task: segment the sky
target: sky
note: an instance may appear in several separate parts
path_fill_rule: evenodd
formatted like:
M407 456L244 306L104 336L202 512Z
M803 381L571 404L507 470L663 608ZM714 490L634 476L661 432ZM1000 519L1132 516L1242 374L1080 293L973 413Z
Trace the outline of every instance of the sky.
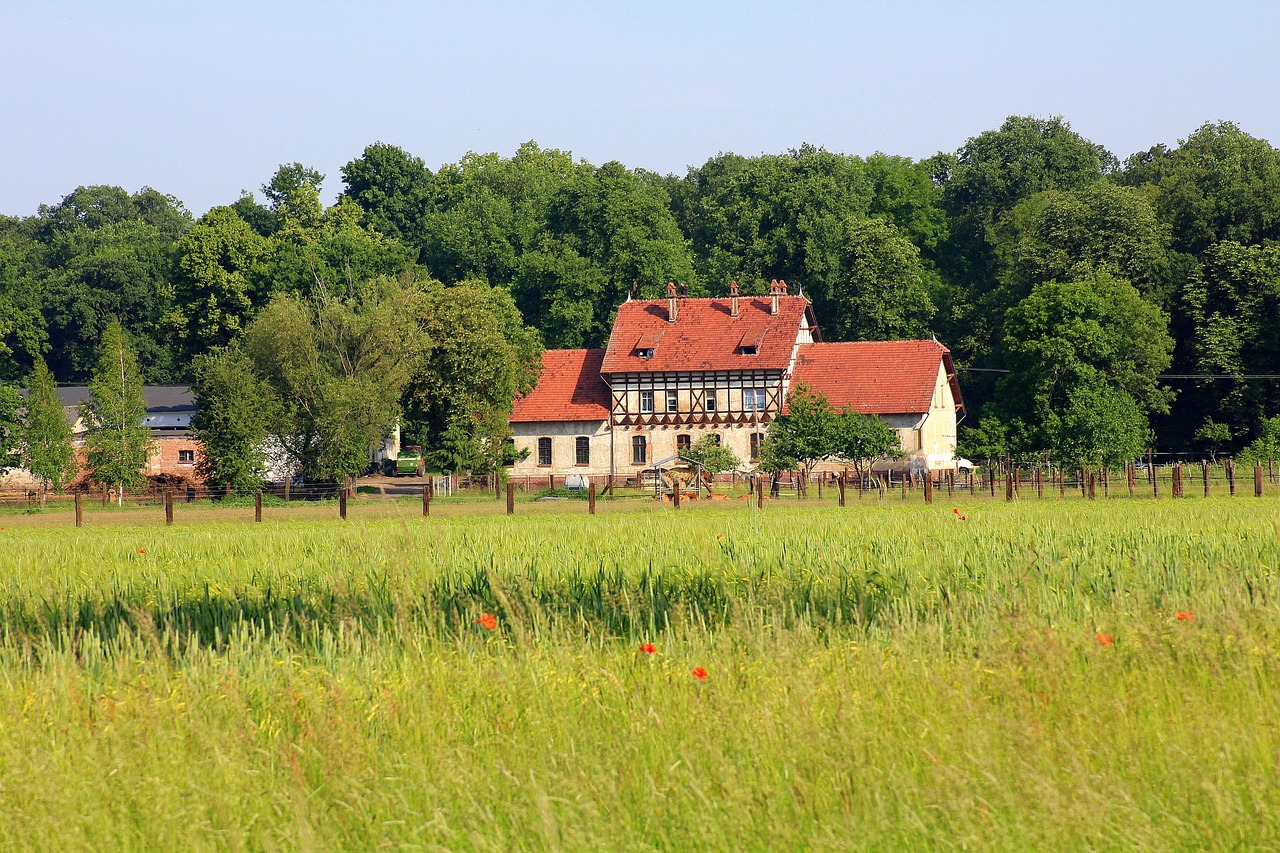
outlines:
M527 139L597 164L612 160L658 172L682 174L719 152L777 153L809 143L848 154L888 153L918 158L957 148L1010 115L1062 116L1081 134L1122 158L1161 142L1173 146L1206 121L1231 120L1252 134L1280 144L1280 53L1272 44L1280 26L1280 2L1014 1L952 2L550 2L185 2L5 0L0 5L0 214L30 215L83 185L149 186L178 198L197 216L267 182L281 163L301 162L324 173L327 203L342 190L340 169L375 141L396 144L436 169L472 151L511 154Z

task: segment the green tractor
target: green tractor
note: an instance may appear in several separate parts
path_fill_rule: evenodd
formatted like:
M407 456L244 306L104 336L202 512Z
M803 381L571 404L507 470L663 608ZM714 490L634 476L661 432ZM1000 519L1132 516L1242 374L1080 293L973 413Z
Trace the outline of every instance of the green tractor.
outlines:
M417 446L410 446L402 449L396 457L395 476L413 476L420 475L424 469L424 459L421 447Z

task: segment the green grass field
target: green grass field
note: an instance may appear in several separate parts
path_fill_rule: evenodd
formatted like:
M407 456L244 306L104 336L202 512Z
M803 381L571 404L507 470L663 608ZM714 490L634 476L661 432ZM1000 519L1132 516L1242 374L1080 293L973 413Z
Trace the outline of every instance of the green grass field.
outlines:
M421 518L411 502L361 510L343 525L328 508L272 509L263 525L245 524L245 509L181 511L173 529L156 524L156 511L90 514L85 529L68 528L65 514L3 518L0 547L0 849L925 849L1276 849L1280 840L1280 506L1274 498L976 503L927 507L916 503L778 504L756 513L739 500L675 511L643 504L586 515L582 504L525 506L515 518L473 508Z

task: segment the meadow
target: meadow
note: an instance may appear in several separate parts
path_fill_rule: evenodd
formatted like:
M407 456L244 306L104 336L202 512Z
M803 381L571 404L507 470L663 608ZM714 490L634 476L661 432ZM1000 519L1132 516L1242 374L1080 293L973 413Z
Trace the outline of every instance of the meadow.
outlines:
M679 510L639 503L587 516L581 504L523 505L517 517L443 504L424 520L410 502L357 511L343 524L323 507L272 510L263 524L245 524L244 510L182 510L173 528L157 525L155 512L93 512L79 531L52 514L0 518L0 847L4 849L924 849L1276 849L1280 840L1280 502L1239 499L978 501L957 504L785 502L757 511L737 500Z

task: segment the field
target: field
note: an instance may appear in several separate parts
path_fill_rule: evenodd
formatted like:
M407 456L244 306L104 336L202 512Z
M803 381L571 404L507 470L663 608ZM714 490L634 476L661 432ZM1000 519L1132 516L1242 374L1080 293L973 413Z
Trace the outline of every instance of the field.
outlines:
M4 849L924 849L1276 849L1280 840L1280 503L1242 498L1126 501L975 502L951 505L866 501L841 509L827 503L667 507L522 506L520 516L443 507L424 521L410 502L357 513L344 525L326 508L272 510L264 524L245 524L244 510L180 511L174 528L157 525L155 512L91 512L85 529L68 528L65 514L0 518L0 846Z

